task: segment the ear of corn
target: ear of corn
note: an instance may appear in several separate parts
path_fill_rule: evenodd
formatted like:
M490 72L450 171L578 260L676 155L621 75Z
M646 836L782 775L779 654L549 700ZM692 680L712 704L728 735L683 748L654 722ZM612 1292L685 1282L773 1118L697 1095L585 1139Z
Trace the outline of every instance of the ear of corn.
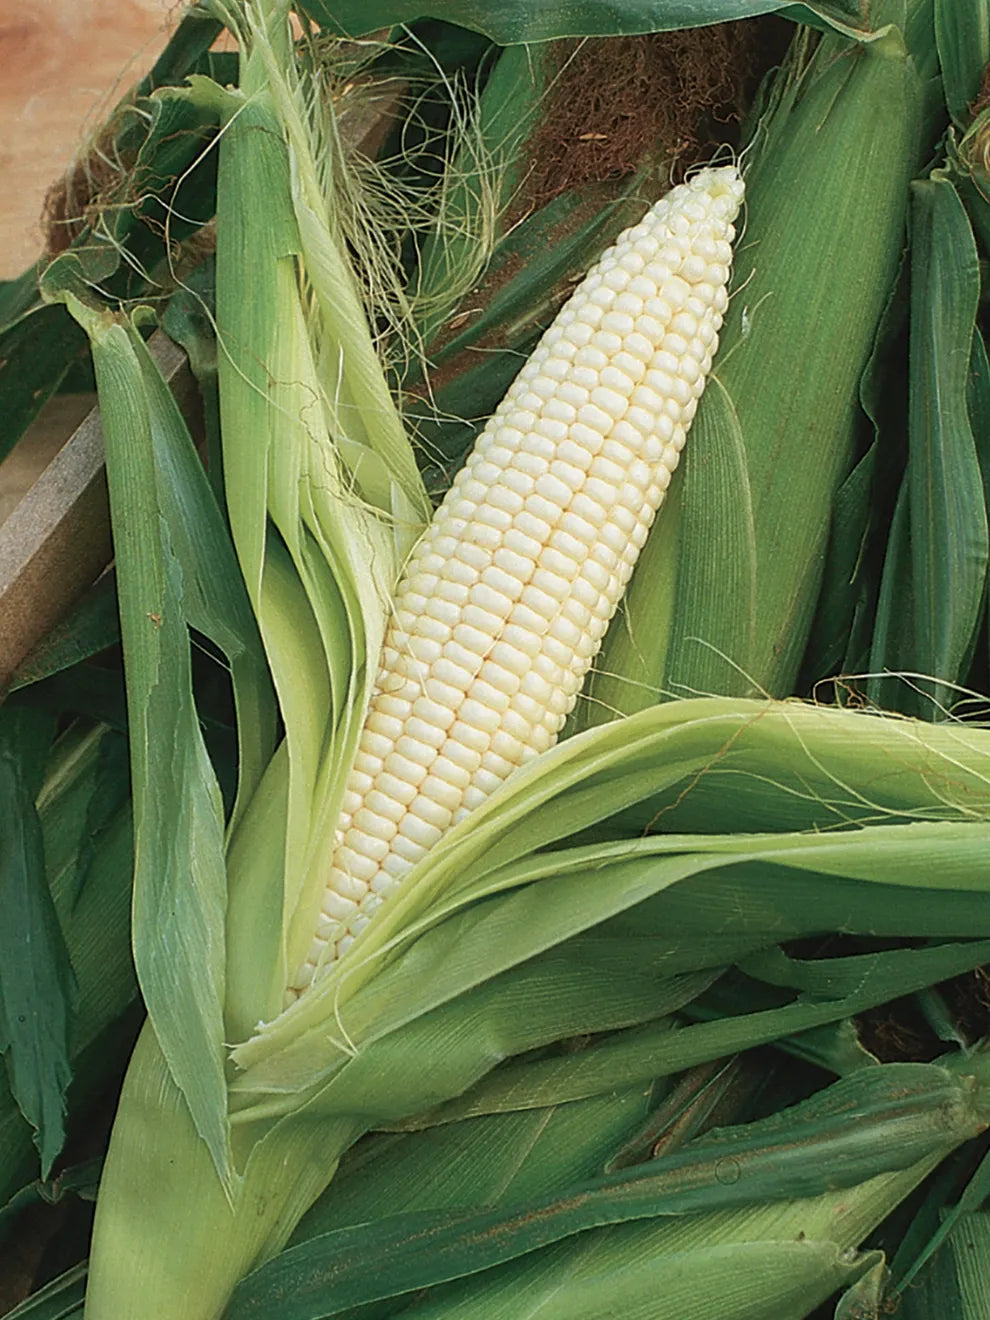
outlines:
M347 788L319 928L294 986L304 988L323 962L340 956L388 894L450 827L486 798L512 771L551 747L571 708L633 569L677 464L717 343L742 185L734 168L703 171L663 200L609 249L560 314L496 411L407 565L398 587L382 667Z
M695 553L707 536L708 509L725 503L723 465L717 458L710 470L706 442L696 446L686 461L677 548L652 540L625 602L625 626L612 629L593 679L585 723L641 708L662 696L700 690L745 691L749 685L779 696L791 692L815 606L833 499L852 462L858 415L858 386L903 246L908 185L924 150L922 115L925 84L895 29L884 38L855 50L824 41L801 76L757 129L747 179L746 231L734 268L734 287L717 374L725 393L709 391L699 411L704 442L709 410L718 434L726 404L745 451L744 497L752 509L752 529L739 527L726 552L733 565L754 555L753 615L740 618L738 635L729 636L723 622L736 610L737 576L721 581L717 564L701 575ZM857 298L835 297L835 289L857 289Z

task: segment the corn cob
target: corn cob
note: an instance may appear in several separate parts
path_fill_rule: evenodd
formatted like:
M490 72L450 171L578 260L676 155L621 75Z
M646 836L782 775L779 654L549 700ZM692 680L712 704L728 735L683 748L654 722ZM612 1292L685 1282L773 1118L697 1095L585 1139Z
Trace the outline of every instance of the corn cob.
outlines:
M659 201L604 254L551 326L492 417L406 566L397 594L378 679L345 795L317 933L292 988L299 992L347 948L383 900L445 831L491 794L510 773L554 744L614 614L677 464L712 361L726 304L734 225L744 189L737 169L706 168Z

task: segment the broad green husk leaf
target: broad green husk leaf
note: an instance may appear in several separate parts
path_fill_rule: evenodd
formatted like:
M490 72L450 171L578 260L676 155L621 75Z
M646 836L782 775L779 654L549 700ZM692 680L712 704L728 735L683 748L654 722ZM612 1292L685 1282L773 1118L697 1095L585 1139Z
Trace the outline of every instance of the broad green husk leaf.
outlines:
M300 1222L291 1242L298 1245L336 1230L406 1213L500 1205L509 1206L588 1180L600 1173L616 1148L645 1122L655 1099L653 1087L641 1086L574 1104L538 1108L506 1115L489 1115L434 1127L425 1133L377 1134L349 1152L329 1189Z
M116 1201L111 1253L133 1262L140 1278L174 1279L182 1262L200 1294L219 1297L252 1263L278 1249L305 1205L330 1179L336 1160L361 1130L423 1109L476 1083L498 1060L537 1043L531 1003L546 1004L545 1040L576 1025L566 998L553 1018L565 962L541 954L639 904L653 940L668 938L665 973L675 973L683 934L676 897L700 883L695 920L711 924L722 910L742 913L738 892L748 893L755 929L750 948L767 947L786 935L833 928L900 933L925 928L960 937L990 930L990 898L984 892L988 750L983 730L925 726L833 710L711 699L661 707L570 740L481 808L474 830L458 828L424 865L416 882L396 900L399 949L385 952L397 933L383 913L354 946L356 956L234 1056L243 1069L232 1085L235 1158L246 1159L232 1214L178 1097L162 1112L156 1100L171 1087L149 1035L135 1059L110 1157L128 1169L132 1200ZM748 803L765 791L763 822L785 826L782 834L665 836L544 851L571 831L575 814L587 821L589 798L604 815L656 790L644 772L673 784L705 776L734 741L741 754L722 781L730 828L733 795ZM721 1035L703 1049L674 1054L671 1068L723 1053L742 1041ZM763 1040L813 1024L815 1010L782 1015ZM817 1011L821 1021L847 1016L857 1002L830 1000ZM788 916L787 892L798 911L816 891L823 898L802 923ZM425 934L414 935L433 885L449 896L428 906ZM895 994L928 982L932 972L922 969L916 979L887 985ZM754 776L756 751L762 749L775 784ZM168 1209L171 1178L186 1207L182 1216ZM724 871L726 890L705 888L705 875ZM816 794L816 779L842 795L830 804ZM821 822L839 810L842 827L821 833ZM273 1169L287 1161L296 1174L273 1181ZM402 1090L380 1087L385 1075L404 1078ZM141 1189L154 1184L162 1194L149 1206ZM762 897L753 880L766 873L770 886ZM191 1293L178 1293L176 1315L190 1304ZM807 832L790 828L802 808ZM806 890L794 886L802 872L813 882ZM741 1040L753 1040L752 1024L742 1024ZM794 778L785 782L788 746ZM723 822L705 810L709 830Z
M745 233L735 255L732 296L713 373L723 390L707 389L686 449L679 531L675 547L661 535L648 541L625 601L623 625L610 629L590 687L589 719L640 709L671 689L698 691L716 679L715 690L733 691L743 668L754 690L782 696L793 690L818 595L834 496L852 466L858 421L858 390L903 246L909 182L920 165L930 126L924 123L925 82L908 51L897 29L889 29L881 40L855 49L824 39L806 67L782 77L775 104L756 127L748 169ZM681 572L682 546L700 539L724 478L719 463L708 464L706 414L725 412L725 395L733 408L745 459L755 561L754 607L737 637L714 636L710 620L728 618L739 610L735 574L727 574L713 597L710 585ZM717 673L710 657L713 644L726 657ZM667 619L677 618L675 636Z
M859 1071L798 1105L763 1120L699 1138L671 1155L528 1201L514 1212L511 1208L437 1214L430 1211L387 1217L300 1242L243 1282L229 1307L230 1320L268 1320L279 1306L283 1320L316 1320L361 1304L484 1271L577 1234L643 1219L712 1216L743 1204L767 1206L858 1186L885 1174L908 1170L983 1130L988 1117L983 1066L978 1057L969 1062L975 1076L960 1078L932 1065L896 1065ZM618 1283L613 1306L626 1312L626 1283ZM802 1230L799 1215L795 1215L795 1238ZM376 1260L376 1270L366 1269L369 1256Z
M486 1114L512 1112L549 1104L566 1104L608 1094L619 1075L631 1084L644 1084L648 1081L826 1024L842 1022L857 1013L924 988L936 979L951 977L981 965L987 954L986 940L942 945L923 951L908 950L890 966L880 963L858 970L863 984L845 992L817 996L806 992L794 1001L751 1011L727 1008L716 987L713 1008L706 1003L706 996L686 1006L687 1016L703 1020L674 1028L664 1020L629 1029L587 1048L577 1060L556 1059L510 1062L497 1069L462 1096L398 1126L410 1129Z
M681 521L675 596L672 606L670 666L664 680L673 692L689 695L718 691L730 694L748 689L756 645L757 605L757 545L744 439L730 394L717 378L711 383L709 408L692 429L705 454L704 477L699 465L684 467L682 490L685 505L698 513ZM707 617L703 608L689 616L679 609L679 593L694 601L713 603ZM688 674L682 678L678 665L683 656ZM694 488L700 478L704 489L700 497Z

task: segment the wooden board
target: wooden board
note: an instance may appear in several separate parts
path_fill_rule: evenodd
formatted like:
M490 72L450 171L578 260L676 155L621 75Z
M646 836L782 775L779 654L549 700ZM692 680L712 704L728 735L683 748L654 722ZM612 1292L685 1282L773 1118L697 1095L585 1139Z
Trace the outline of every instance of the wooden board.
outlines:
M44 250L39 218L48 187L69 167L88 130L95 130L122 94L150 68L183 8L173 0L46 0L43 4L25 4L23 0L0 0L0 173L5 183L0 215L0 279L13 278Z

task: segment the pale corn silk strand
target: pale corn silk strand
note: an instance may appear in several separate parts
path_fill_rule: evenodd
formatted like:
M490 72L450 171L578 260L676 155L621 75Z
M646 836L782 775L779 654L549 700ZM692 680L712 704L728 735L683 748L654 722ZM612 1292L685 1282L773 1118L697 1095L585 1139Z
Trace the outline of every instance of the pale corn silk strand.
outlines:
M580 690L676 468L715 350L726 304L734 226L744 191L739 172L731 166L704 169L661 199L602 256L547 331L484 430L406 566L396 597L375 691L345 795L316 937L290 989L300 992L345 951L375 911L444 832L487 798L516 769L552 746Z

